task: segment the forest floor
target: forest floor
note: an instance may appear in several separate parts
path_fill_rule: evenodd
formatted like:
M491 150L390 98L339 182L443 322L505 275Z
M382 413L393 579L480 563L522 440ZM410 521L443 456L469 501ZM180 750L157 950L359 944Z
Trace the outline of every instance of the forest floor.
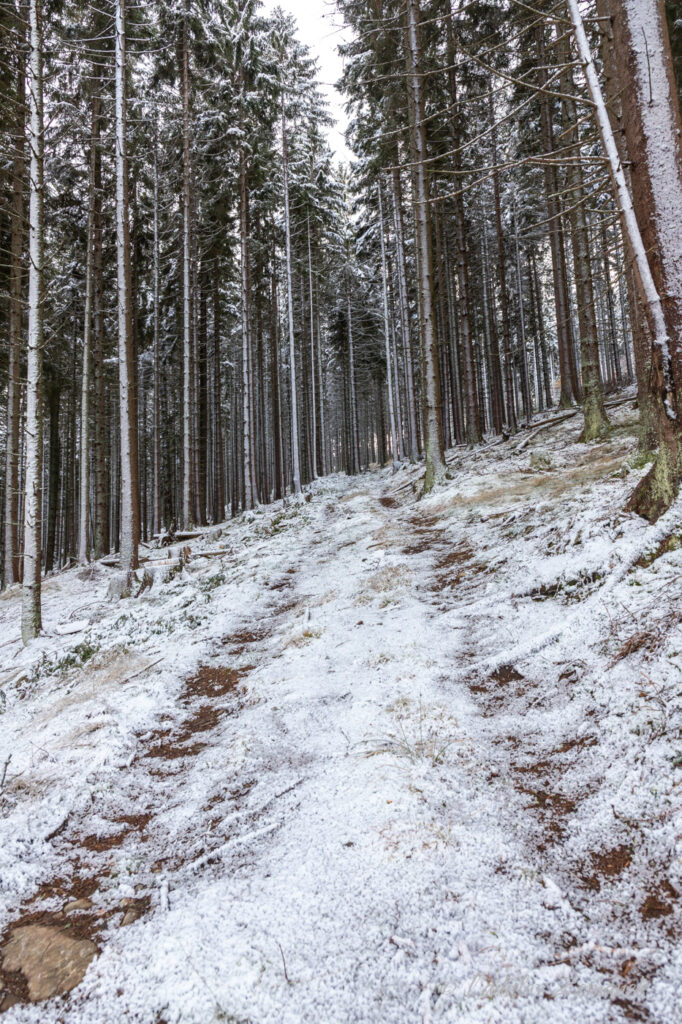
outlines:
M326 479L312 487L312 498L259 509L154 557L185 555L180 562L146 564L148 587L137 597L115 597L115 570L98 564L53 575L44 586L45 635L24 651L18 641L19 596L13 591L0 600L0 888L0 1006L8 1022L310 1024L469 1022L678 1022L682 984L682 552L660 542L682 523L680 504L655 528L622 511L639 476L632 405L613 410L614 434L602 444L579 445L579 416L532 438L450 453L451 479L427 500L415 498L416 468Z

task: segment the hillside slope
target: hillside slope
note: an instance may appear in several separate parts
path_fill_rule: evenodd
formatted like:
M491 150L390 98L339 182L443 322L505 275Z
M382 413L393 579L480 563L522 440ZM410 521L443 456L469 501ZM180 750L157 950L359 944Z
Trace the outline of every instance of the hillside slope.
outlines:
M45 636L24 652L18 641L18 594L1 599L0 775L9 756L0 802L0 1004L8 1022L325 1022L564 1022L678 1021L682 963L679 941L682 882L682 551L658 551L682 514L677 506L656 529L621 512L638 475L631 406L612 415L619 424L609 442L581 447L577 419L537 435L520 451L515 442L453 453L449 483L423 502L414 497L415 469L320 481L309 500L260 509L164 552L153 550L140 596L115 597L115 570L99 565L52 576L45 586Z

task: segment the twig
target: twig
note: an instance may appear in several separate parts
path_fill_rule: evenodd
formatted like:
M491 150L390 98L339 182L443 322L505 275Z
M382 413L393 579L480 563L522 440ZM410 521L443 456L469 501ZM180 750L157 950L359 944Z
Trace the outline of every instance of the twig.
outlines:
M279 940L277 943L280 950L283 965L284 975L287 984L292 985L288 975L285 957L281 944L280 945Z
M9 754L6 759L4 763L2 771L2 775L0 779L0 794L4 789L5 781L8 768L12 758L12 754Z
M155 661L144 666L135 672L126 677L121 681L120 686L135 678L147 670L150 669L164 660L164 655Z

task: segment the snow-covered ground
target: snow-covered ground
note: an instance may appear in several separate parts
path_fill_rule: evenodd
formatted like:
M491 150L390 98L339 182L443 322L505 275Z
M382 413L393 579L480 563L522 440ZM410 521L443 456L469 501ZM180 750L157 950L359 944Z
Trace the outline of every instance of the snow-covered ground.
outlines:
M16 926L38 923L94 940L99 952L69 996L7 1009L7 1022L237 1022L241 1024L461 1022L675 1022L680 1019L682 850L682 550L647 557L682 516L678 507L655 529L621 511L637 479L632 407L611 412L619 427L605 444L580 446L578 418L539 434L520 452L517 441L452 454L450 481L425 501L414 498L415 469L327 479L312 488L312 500L262 508L191 540L189 562L179 570L147 563L149 589L121 601L107 595L115 570L98 565L54 575L44 589L46 635L25 651L20 647L18 594L0 599L0 772L11 754L0 802L0 931L6 944ZM19 974L0 973L0 1005L25 994Z

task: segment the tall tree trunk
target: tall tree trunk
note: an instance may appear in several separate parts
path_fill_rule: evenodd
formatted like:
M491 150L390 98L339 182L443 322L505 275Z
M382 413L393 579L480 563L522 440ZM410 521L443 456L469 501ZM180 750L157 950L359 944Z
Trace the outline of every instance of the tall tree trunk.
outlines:
M317 416L316 373L315 316L312 259L312 252L310 220L308 215L307 222L307 241L309 297L311 379L311 452L312 478L316 480L318 475L317 436Z
M350 470L352 474L358 474L361 469L359 449L357 401L356 397L355 364L350 281L348 272L346 278L347 325L348 335L348 349L349 369L348 376L350 401L349 405L350 425Z
M396 244L396 258L402 346L404 366L408 429L408 446L410 462L416 462L419 454L419 440L417 424L412 350L404 241L401 180L399 166L394 166L392 173L392 195Z
M439 367L433 286L433 260L432 233L426 158L425 104L423 89L424 80L421 68L421 51L419 33L419 0L407 0L407 15L408 85L410 91L411 127L415 185L415 219L417 228L418 273L422 361L422 375L426 468L424 482L424 493L429 493L437 482L444 478L445 470L441 418Z
M161 400L160 389L161 367L160 338L160 251L159 228L159 179L158 156L158 126L155 126L154 150L153 235L153 450L152 454L153 468L152 522L152 534L155 535L161 532Z
M43 152L44 140L43 113L43 45L41 0L31 0L29 9L30 41L28 83L30 174L29 224L29 269L25 484L23 585L21 631L23 643L28 644L41 631L41 522L42 500L42 418L43 274L44 240L43 230L44 202Z
M393 468L394 472L398 469L398 448L396 428L396 420L394 404L393 381L388 302L388 289L383 210L381 183L378 187L379 213L382 268L383 303L384 321L385 349L389 410Z
M499 181L499 174L497 170L497 134L492 94L489 100L489 114L491 122L492 157L494 169L493 176L493 189L500 297L500 303L502 318L502 328L506 409L506 422L511 433L515 433L517 429L516 404L513 371L513 361L509 312L509 300L506 275L506 264Z
M284 100L282 100L281 124L282 132L282 158L285 217L286 265L288 320L291 399L291 436L292 480L294 493L299 494L301 490L298 415L294 322L292 276L291 229L290 223L287 128L284 109Z
M226 494L225 487L224 458L224 437L222 413L221 335L221 308L219 282L219 267L217 258L214 272L213 293L213 319L214 365L213 388L214 420L214 471L215 475L214 486L214 521L222 522L225 517Z
M584 425L581 441L588 442L602 438L608 434L610 425L605 412L599 360L599 349L589 235L585 206L587 199L584 186L577 126L578 120L575 102L572 98L574 89L568 42L566 38L559 48L559 58L566 66L562 75L563 108L566 125L564 133L568 145L573 146L567 165L567 182L571 195L571 210L569 216L571 231L580 343Z
M139 519L139 483L137 449L137 439L130 273L131 266L126 143L126 55L125 0L116 0L115 46L116 72L115 76L116 92L116 231L117 253L119 401L120 423L120 566L128 575L138 567Z
M560 408L570 407L574 397L579 401L579 387L577 383L570 323L570 313L565 262L565 255L560 206L558 196L559 190L554 151L554 134L550 98L545 90L547 86L547 77L545 39L545 25L540 21L535 28L538 65L538 83L542 91L538 93L541 121L542 146L547 159L544 165L544 174L548 224L552 265L561 385Z
M94 133L92 140L94 163L93 269L93 389L94 409L93 426L94 504L93 556L97 559L110 550L110 544L107 490L106 445L107 426L109 422L106 409L104 347L103 246L101 139L101 78L99 69L93 67L92 90L93 115L92 124Z
M459 308L460 334L464 373L464 393L466 408L466 439L469 444L479 443L482 437L478 399L471 321L465 212L463 195L460 187L462 180L461 174L457 173L454 201L454 217ZM449 130L453 154L452 161L455 172L461 171L460 131L459 119L460 114L457 96L456 52L451 0L445 0L447 43L448 80L450 101Z
M83 335L81 390L80 427L79 500L79 511L78 560L82 563L87 562L89 553L90 523L90 401L92 354L93 261L93 245L95 202L95 123L98 112L93 102L91 110L91 119L89 169L89 190L88 215L86 233L86 270Z
M185 529L189 528L192 518L192 479L193 475L192 442L193 409L192 366L192 279L191 190L192 176L190 143L191 117L188 26L187 21L187 3L185 3L181 28L181 66L183 162L183 371L183 482L182 521Z
M653 521L669 507L678 492L682 473L682 234L679 230L678 213L682 206L682 126L664 6L659 0L612 0L610 9L614 20L614 49L619 67L627 68L623 98L623 122L631 169L632 197L628 187L582 21L577 0L568 0L580 57L584 69L623 224L634 256L637 278L653 344L651 364L653 388L660 396L661 411L658 420L659 453L653 467L635 490L629 505L633 510Z
M628 260L631 265L626 272L625 280L636 370L639 417L639 443L642 451L649 451L657 446L657 418L663 414L661 396L652 388L651 359L651 340L634 269L634 257L627 232L623 230L623 238ZM628 187L632 192L631 167L627 152L623 122L623 95L622 68L615 54L613 23L609 9L610 0L597 0L597 11L601 36L601 53L604 72L606 105L613 136Z
M20 579L21 571L19 548L19 486L21 367L22 335L22 266L24 227L24 210L26 66L24 55L17 46L16 93L14 128L15 137L12 158L12 194L9 281L9 323L7 411L5 468L3 572L2 577L3 587L7 588ZM19 4L16 27L19 38L25 39L25 7Z

